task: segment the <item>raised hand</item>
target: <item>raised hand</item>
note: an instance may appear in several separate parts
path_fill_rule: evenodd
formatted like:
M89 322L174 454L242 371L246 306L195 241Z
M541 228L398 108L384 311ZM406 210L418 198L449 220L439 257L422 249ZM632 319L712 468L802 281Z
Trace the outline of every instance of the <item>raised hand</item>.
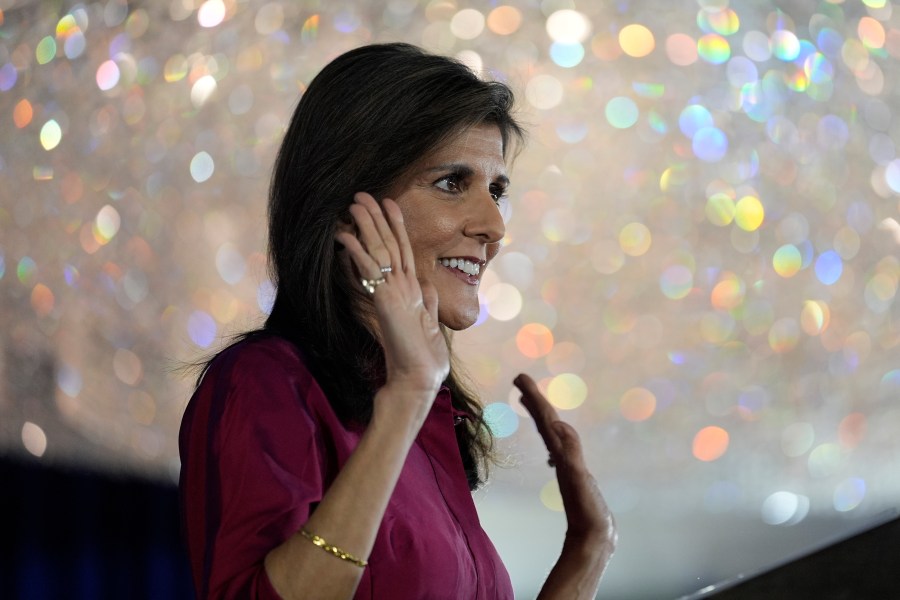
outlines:
M535 382L528 375L520 374L513 382L522 393L521 402L532 417L548 450L550 466L555 467L568 525L563 552L542 590L540 598L593 598L601 576L614 551L617 537L613 518L595 480L587 468L578 434L570 425L560 420L556 411L539 390Z
M419 418L424 419L436 393L449 372L449 354L445 340L440 330L437 316L438 302L436 290L429 283L420 283L416 276L414 258L399 207L392 199L384 199L380 205L368 193L357 193L350 210L356 226L355 234L348 231L337 232L336 238L348 251L362 288L368 283L375 309L375 328L385 351L387 375L384 391L397 398L387 410L397 410L405 399L410 400L410 408L415 409ZM375 401L376 416L382 403Z

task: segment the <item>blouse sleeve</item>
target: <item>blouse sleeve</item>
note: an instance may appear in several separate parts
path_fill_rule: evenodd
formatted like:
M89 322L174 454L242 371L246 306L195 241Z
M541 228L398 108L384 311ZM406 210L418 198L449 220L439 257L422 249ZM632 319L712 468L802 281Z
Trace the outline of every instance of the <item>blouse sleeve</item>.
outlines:
M260 345L229 349L215 360L188 405L182 424L179 440L182 464L180 488L183 524L198 599L278 598L262 565L266 554L296 532L306 520L322 494L323 485L321 453L317 439L317 429L304 395L315 385L307 371L289 372L281 358Z

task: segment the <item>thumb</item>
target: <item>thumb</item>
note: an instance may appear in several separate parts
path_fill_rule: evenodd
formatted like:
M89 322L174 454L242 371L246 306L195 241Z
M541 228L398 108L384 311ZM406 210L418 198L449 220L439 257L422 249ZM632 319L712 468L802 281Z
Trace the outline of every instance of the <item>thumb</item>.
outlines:
M423 303L427 312L434 320L436 323L438 320L438 294L436 289L432 283L428 281L424 281L420 280L419 282L421 289Z

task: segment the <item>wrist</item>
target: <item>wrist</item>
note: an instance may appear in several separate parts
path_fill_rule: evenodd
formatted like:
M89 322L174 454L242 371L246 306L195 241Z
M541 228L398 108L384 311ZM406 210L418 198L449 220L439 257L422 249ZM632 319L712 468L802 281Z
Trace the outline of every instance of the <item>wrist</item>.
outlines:
M375 393L374 408L372 420L370 427L406 433L411 440L415 438L433 404L437 391L425 386L387 383Z

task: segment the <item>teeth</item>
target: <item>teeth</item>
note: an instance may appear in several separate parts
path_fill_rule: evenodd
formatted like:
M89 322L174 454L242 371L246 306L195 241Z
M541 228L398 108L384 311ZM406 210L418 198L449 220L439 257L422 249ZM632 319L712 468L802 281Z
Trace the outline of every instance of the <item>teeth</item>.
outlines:
M471 262L467 260L454 258L446 259L448 258L444 258L439 260L444 267L456 268L469 275L478 275L480 272L480 264Z

